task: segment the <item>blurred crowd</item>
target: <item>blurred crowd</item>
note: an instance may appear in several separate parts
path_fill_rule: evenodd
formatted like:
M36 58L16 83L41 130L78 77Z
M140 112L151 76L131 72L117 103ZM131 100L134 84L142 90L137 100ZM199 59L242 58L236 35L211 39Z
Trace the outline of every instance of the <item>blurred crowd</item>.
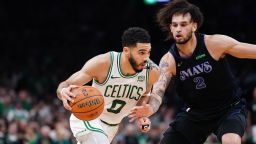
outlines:
M72 134L69 127L69 120L70 112L63 108L61 101L57 99L54 88L56 88L58 80L55 85L55 79L49 79L46 82L43 75L40 80L32 76L32 73L29 75L31 79L27 78L26 74L14 75L15 74L7 76L2 74L0 77L0 144L69 144L76 143L75 139ZM168 128L169 123L173 120L176 114L182 106L182 102L175 93L171 86L167 91L162 105L157 113L150 118L152 122L151 130L147 133L141 133L138 129L136 123L129 123L127 117L123 120L117 135L111 144L158 144L164 131ZM248 69L237 72L243 89L243 95L248 101L248 110L249 108L248 122L246 132L243 138L243 143L248 144L252 144L256 143L256 81L255 70L251 62L249 65ZM206 144L217 144L216 136L212 135L207 140ZM53 86L52 90L47 86ZM45 79L47 79L47 75L45 75Z
M32 144L67 144L71 143L71 133L69 129L69 123L67 118L69 114L62 106L59 100L57 100L53 94L50 102L45 99L39 99L32 95L30 91L24 89L17 91L9 87L2 87L1 85L0 90L0 144L26 144L24 143Z
M76 142L69 128L69 120L70 112L64 109L60 100L58 100L55 94L51 94L47 95L43 98L38 97L30 91L26 89L15 90L13 88L1 85L0 88L0 144L67 144L76 143ZM135 123L129 123L128 119L124 119L120 127L118 134L112 144L146 144L144 143L153 144L158 144L161 134L167 127L173 116L173 109L169 109L166 107L162 107L158 114L152 117L152 124L151 131L147 134L143 134L139 132L137 127Z

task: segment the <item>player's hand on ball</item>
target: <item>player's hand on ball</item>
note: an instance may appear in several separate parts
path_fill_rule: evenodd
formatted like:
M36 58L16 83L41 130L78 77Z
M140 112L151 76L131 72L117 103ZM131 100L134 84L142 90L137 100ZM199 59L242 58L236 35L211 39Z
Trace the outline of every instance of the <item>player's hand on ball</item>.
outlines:
M78 87L80 86L74 85L69 85L68 87L64 88L62 88L61 93L60 91L62 102L63 102L63 106L68 110L71 110L71 108L69 104L69 102L73 102L73 98L75 98L75 95L70 91L73 89Z
M143 117L148 117L152 115L154 113L152 108L148 103L147 105L144 101L142 105L143 106L136 106L133 108L132 109L129 114L128 117L130 118L129 122L132 122L136 119Z
M151 122L149 118L145 117L140 117L142 118L139 118L136 120L138 128L139 128L141 132L146 133L150 130L151 124Z

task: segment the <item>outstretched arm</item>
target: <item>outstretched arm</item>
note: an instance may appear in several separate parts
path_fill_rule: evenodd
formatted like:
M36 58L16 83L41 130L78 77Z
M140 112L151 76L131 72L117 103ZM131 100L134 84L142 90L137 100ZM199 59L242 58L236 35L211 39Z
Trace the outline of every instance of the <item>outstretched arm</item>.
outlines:
M158 80L154 86L153 85L153 90L150 97L149 103L147 104L144 103L142 106L138 106L132 109L129 115L129 118L131 118L131 120L136 119L134 118L146 117L150 116L157 111L160 106L162 102L162 99L164 95L165 90L167 87L176 68L175 67L175 62L173 57L170 53L166 53L162 58L160 62L160 76Z
M226 51L224 52L227 53L233 56L240 58L249 58L256 59L256 45L246 43L242 43L240 42L234 45L229 49Z
M217 59L224 56L224 55L228 54L238 58L247 58L256 59L256 45L247 43L240 42L228 36L224 35L208 35L206 38L206 43L207 47L209 47L214 55L215 55Z
M156 83L153 87L153 89L152 94L150 99L149 104L151 107L153 112L152 114L156 112L159 108L162 102L162 98L164 97L165 91L169 84L173 75L173 74L175 67L175 62L171 54L170 53L166 53L168 54L164 55L160 62L159 67L160 65L160 71L161 71L159 80Z

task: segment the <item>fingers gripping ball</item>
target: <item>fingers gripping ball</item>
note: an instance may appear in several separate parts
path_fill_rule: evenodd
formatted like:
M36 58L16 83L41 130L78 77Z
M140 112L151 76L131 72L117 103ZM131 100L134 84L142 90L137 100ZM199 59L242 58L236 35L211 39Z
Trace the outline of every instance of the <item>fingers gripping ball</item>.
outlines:
M76 96L74 100L74 102L70 103L71 109L72 107L71 111L74 115L76 117L81 120L89 121L95 119L103 112L104 106L104 98L101 93L98 89L90 86L80 86L82 87L74 88L71 92Z

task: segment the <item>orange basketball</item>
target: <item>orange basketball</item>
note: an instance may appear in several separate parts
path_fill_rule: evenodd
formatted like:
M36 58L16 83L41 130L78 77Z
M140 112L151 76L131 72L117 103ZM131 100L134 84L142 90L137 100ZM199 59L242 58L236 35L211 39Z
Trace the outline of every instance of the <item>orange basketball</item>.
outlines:
M70 103L71 108L72 107L71 111L78 119L88 121L95 119L103 112L104 106L104 98L101 93L97 88L89 86L83 86L76 88L72 89L72 91L70 91L76 95L74 102Z

